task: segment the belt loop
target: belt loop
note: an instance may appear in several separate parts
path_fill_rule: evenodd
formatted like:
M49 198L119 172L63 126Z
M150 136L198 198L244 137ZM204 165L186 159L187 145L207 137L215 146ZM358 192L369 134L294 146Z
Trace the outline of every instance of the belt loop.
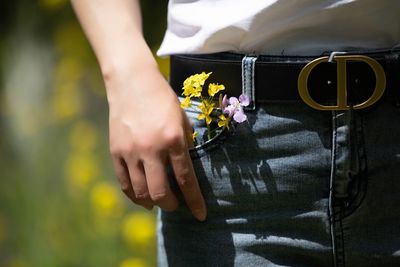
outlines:
M255 88L255 63L257 59L257 56L249 55L247 55L243 57L242 62L242 94L246 95L250 100L250 104L246 107L243 108L246 110L254 110L256 109Z
M330 63L332 63L333 62L335 57L338 55L343 55L347 54L347 52L339 51L332 51L329 56L328 61Z
M386 72L387 78L391 80L388 81L389 86L395 87L394 91L393 88L388 88L391 89L393 90L388 90L388 96L390 100L394 101L394 103L398 108L400 105L400 80L399 73L400 59L399 52L395 53L394 50L391 54L387 54L384 56L385 60Z

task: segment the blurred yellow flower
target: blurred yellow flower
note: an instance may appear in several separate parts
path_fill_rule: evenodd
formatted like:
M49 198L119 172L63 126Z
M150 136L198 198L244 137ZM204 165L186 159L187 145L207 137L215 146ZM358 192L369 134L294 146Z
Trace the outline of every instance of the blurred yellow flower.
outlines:
M6 238L6 233L7 233L6 229L6 225L4 217L0 215L0 243L2 243Z
M28 266L25 262L20 259L14 258L16 259L12 259L8 262L7 267L26 267Z
M164 77L169 77L169 66L170 62L169 57L165 58L161 58L155 55L156 60L157 63L161 73L162 73ZM157 47L152 51L156 51L158 49L158 45ZM155 52L153 53L155 54Z
M67 2L67 0L38 0L38 2L39 6L45 9L49 9L51 10L58 9L64 7Z
M146 267L148 266L145 261L139 258L131 258L123 260L119 266L120 267Z
M93 54L77 20L70 20L60 25L55 33L54 40L54 44L59 53L64 57L71 57L77 59L79 59L81 63L89 60L93 58Z
M72 57L62 56L55 69L54 78L53 102L52 100L53 108L53 112L56 119L62 121L66 119L70 119L74 117L79 114L82 109L83 103L82 105L83 99L81 89L79 87L79 83L82 73L83 68L82 64L77 57Z
M97 215L105 217L120 214L122 207L120 196L120 192L110 183L106 182L97 183L93 188L91 192L91 204L93 209Z
M83 72L83 66L81 62L80 63L79 58L73 57L67 57L65 56L61 58L57 64L55 71L55 84L58 85L64 84L64 83L72 81L77 82L80 78Z
M80 189L86 188L91 181L98 175L98 164L93 154L89 153L79 153L75 152L70 154L68 159L67 159L65 167L66 175L70 183L73 187L82 188Z
M135 212L125 217L122 224L122 234L125 240L129 245L135 246L148 246L154 242L155 232L156 228L154 216L150 213L140 212Z
M85 75L85 87L81 89L89 89L91 93L95 96L101 97L101 99L105 99L106 97L106 92L101 73L98 68L92 67L88 67L89 69L90 70L86 69L87 78Z
M208 92L209 96L213 96L220 91L225 90L225 86L222 84L219 85L219 84L210 83L208 88Z
M91 151L96 147L98 140L98 132L92 122L88 121L80 120L82 121L79 121L73 126L69 135L69 139L71 146L75 151L79 151L86 152Z
M74 118L75 117L80 114L83 109L83 99L82 94L78 85L72 81L57 86L54 90L53 99L52 103L54 116L57 121L62 121Z

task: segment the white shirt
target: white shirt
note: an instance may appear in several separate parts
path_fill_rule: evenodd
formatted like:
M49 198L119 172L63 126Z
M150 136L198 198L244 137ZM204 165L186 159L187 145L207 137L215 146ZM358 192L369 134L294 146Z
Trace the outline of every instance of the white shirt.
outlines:
M318 55L326 51L335 51L357 49L389 49L400 44L400 0L170 0L168 10L168 27L161 46L158 52L161 56L180 53L209 53L225 51L275 55Z

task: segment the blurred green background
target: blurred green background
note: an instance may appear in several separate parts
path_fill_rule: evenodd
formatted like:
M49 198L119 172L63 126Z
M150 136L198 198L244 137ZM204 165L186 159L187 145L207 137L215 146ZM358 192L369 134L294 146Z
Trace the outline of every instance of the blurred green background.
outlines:
M156 249L155 242L155 214L133 205L123 196L115 179L108 150L108 110L104 87L95 58L67 0L21 0L17 1L3 1L0 19L0 178L0 267L54 267L58 266L101 267L138 267L155 266ZM166 25L166 11L167 1L148 1L142 1L145 37L155 52L161 41ZM168 60L158 60L163 73L168 75Z

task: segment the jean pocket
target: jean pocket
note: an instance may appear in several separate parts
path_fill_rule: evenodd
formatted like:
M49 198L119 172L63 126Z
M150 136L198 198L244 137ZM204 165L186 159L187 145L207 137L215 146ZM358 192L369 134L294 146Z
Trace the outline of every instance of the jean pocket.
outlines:
M194 140L195 142L194 147L190 148L189 151L192 159L199 158L207 154L211 151L221 146L229 135L232 133L234 126L230 121L226 127L218 127L218 119L222 112L220 109L214 109L209 116L211 120L211 123L207 124L205 119L199 119L199 115L202 114L201 107L200 109L201 101L193 100L192 98L190 107L184 109L187 116L191 123L194 132L198 133ZM181 102L184 98L180 98Z

